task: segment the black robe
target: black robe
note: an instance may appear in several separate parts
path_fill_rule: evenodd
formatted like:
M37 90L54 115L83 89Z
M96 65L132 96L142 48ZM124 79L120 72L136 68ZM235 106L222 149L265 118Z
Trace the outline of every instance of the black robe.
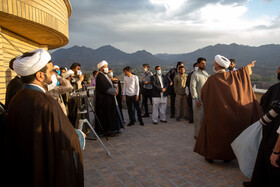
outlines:
M49 186L54 186L80 187L84 186L83 165L82 155L78 135L56 100L42 92L37 87L31 86L23 89L15 95L10 103L8 110L7 123L5 134L4 161L2 161L4 166L4 176L2 183L11 186L38 186L42 187Z
M10 102L14 95L23 88L23 84L20 77L16 76L15 77L15 78L10 81L7 87L6 91L5 104L6 108L8 108Z
M280 116L279 116L266 126L263 126L263 137L259 148L257 157L252 178L251 182L253 186L280 186L280 168L277 168L271 165L270 161L270 157L277 140L278 136L277 129L279 128L280 120ZM280 100L280 82L270 87L266 93L265 93L261 99L261 106L265 114L271 109L270 104L275 100Z
M112 88L113 88L112 82L111 82L106 78L104 74L100 72L97 76L96 79L96 88L95 92L96 96L95 107L96 114L99 121L96 119L95 131L100 134L106 133L104 134L110 135L116 133L118 133L123 126L121 115L118 107L116 103L116 99L114 95L108 93L107 91ZM104 129L104 133L100 127L100 126ZM98 123L100 122L101 124Z

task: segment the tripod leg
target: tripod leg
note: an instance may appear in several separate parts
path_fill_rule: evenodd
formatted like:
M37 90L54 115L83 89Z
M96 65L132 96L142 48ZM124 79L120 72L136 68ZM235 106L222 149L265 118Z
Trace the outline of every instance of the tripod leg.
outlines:
M79 119L79 124L78 129L83 130L83 126L84 122L80 120Z
M111 154L103 143L102 141L97 134L90 123L89 122L87 119L86 122L89 126L92 131L95 135L98 141L104 149L106 151L107 155L111 157L112 155Z
M104 134L107 141L108 141L107 135L106 134L99 120L99 119L96 114L93 106L88 97L86 97L87 99L87 101L91 108L95 118L96 118L97 121L100 128Z

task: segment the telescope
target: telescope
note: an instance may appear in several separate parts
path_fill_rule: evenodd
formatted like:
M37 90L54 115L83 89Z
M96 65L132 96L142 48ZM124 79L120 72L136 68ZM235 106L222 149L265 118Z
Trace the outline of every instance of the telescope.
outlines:
M84 86L83 88L75 90L71 93L70 94L71 97L77 97L79 96L84 97L93 97L94 95L95 89L94 85L93 87L88 87Z

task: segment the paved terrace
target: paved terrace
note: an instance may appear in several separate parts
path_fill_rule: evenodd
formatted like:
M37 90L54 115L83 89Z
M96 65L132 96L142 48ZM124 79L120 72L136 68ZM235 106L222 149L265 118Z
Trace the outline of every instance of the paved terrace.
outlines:
M141 126L137 122L134 126L128 127L122 131L122 133L114 137L110 137L108 142L104 137L102 140L112 155L112 157L108 157L103 149L96 140L87 140L86 148L83 152L85 179L85 187L100 186L115 186L113 187L124 186L134 187L141 186L208 186L237 186L241 187L244 180L248 180L241 172L236 161L226 164L221 161L217 161L212 164L207 163L201 156L193 152L195 141L193 137L193 124L189 124L184 120L178 122L174 119L168 119L168 124L160 123L157 126L152 124L151 118L144 118L145 127ZM128 122L127 111L124 109L125 121Z

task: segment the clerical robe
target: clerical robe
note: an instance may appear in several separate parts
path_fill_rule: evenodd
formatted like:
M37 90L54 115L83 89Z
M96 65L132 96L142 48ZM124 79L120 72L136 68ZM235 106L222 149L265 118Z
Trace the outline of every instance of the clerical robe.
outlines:
M5 105L8 110L9 103L15 94L23 88L23 84L20 77L19 76L15 76L15 78L10 81L8 85L6 90Z
M79 187L84 186L83 165L82 155L78 136L70 122L63 112L57 101L44 93L38 88L34 86L28 85L14 96L9 105L5 135L5 146L3 150L4 158L2 162L4 166L2 169L5 176L1 182L10 186L56 186Z
M277 168L271 165L270 158L271 155L279 135L276 131L279 127L280 121L280 116L277 116L271 123L263 127L263 137L259 148L257 157L252 178L251 183L252 181L252 186L280 186L280 179L279 181L280 173L280 168ZM261 99L261 106L265 114L271 109L270 104L275 100L280 100L280 82L270 87L266 93L265 93Z
M100 134L106 133L104 134L111 135L120 132L120 128L124 128L123 126L123 122L117 100L116 101L115 92L116 90L112 82L107 75L101 72L97 75L96 80L96 88L95 92L96 96L95 107L96 115L99 120L96 119L95 130Z
M236 71L224 72L214 74L210 76L202 88L201 93L201 97L203 105L204 117L195 146L194 151L209 159L226 160L232 160L236 158L231 147L231 144L241 132L260 118L262 114L261 108L254 94L251 84L248 67L243 67Z

